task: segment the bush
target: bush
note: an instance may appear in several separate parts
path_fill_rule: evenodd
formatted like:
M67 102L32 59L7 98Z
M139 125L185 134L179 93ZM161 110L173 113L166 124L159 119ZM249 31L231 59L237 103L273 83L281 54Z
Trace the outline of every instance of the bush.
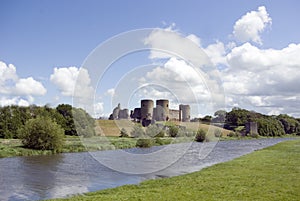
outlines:
M177 136L179 132L179 128L177 126L173 125L172 124L169 128L169 136L172 137L177 137Z
M147 148L153 146L154 142L154 140L152 139L146 139L140 138L142 139L138 139L136 143L136 147Z
M215 129L214 132L215 137L220 138L222 135L222 130L220 129Z
M31 119L26 122L24 127L18 132L20 132L20 136L25 147L34 149L45 150L52 150L55 152L61 152L64 142L64 131L61 127L60 125L59 125L48 117L38 117L35 119Z
M153 124L153 125L148 126L145 133L147 135L145 136L151 137L155 137L162 131L157 125Z
M122 128L120 132L120 137L129 137L129 136L125 128Z
M153 137L159 138L164 137L165 137L165 132L162 130L160 130L158 134Z
M136 137L134 138L142 137L146 134L145 133L141 125L140 124L136 124L133 128L133 129L130 134L131 134L131 137Z
M231 132L226 135L229 137L238 137L239 135L239 134L235 132Z
M200 142L204 142L206 139L206 133L203 129L199 129L197 132L196 136L195 137L195 141Z

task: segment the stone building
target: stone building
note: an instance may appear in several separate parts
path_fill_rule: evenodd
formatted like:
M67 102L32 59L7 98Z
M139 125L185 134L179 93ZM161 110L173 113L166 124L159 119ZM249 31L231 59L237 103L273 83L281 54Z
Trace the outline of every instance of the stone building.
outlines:
M150 99L143 99L145 100L141 100L141 107L139 108L135 108L131 113L130 117L135 120L141 122L145 126L149 125L151 122L156 121L167 121L171 120L176 121L181 121L186 122L190 121L190 106L188 105L179 105L179 109L177 110L173 109L169 109L169 100L164 99L156 100L156 107L154 107L154 101Z

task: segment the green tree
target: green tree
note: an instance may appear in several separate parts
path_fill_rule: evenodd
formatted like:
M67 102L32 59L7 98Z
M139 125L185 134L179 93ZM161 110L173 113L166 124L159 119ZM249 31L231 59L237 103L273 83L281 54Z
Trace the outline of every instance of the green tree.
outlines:
M277 118L282 124L284 127L284 129L286 134L299 133L300 131L300 122L296 119L292 117L285 114L280 114Z
M59 125L49 117L38 116L37 118L28 120L23 128L21 128L19 132L23 143L25 147L34 149L45 150L51 150L55 152L61 152L64 142L64 131L61 127L60 125Z
M64 121L62 121L62 127L64 128L66 136L67 135L77 135L76 127L74 121L72 109L73 109L71 105L67 104L61 104L56 107L56 111L64 117Z
M224 110L219 110L214 113L215 119L214 117L213 122L224 123L226 119L227 112Z
M80 108L73 108L72 113L73 111L73 114L74 122L77 134L77 135L85 137L90 137L95 135L95 120L84 110Z
M271 137L284 135L285 133L284 128L280 121L275 118L271 117L264 117L266 118L261 118L257 119L258 127L258 134L262 136L269 136Z

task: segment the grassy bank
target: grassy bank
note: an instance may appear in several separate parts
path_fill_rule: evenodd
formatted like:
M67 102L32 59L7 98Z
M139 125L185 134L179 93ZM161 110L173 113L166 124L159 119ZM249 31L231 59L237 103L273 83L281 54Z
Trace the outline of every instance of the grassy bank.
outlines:
M271 147L266 148L225 163L218 164L198 172L176 177L145 181L138 185L128 185L116 188L99 191L69 198L64 200L78 201L87 200L168 200L299 200L300 194L300 139L283 142Z
M136 147L136 143L138 139L134 138L107 137L96 136L94 137L88 138L70 137L66 137L62 152L65 153L75 152L94 151L106 150L121 149ZM46 155L56 154L49 150L37 150L25 148L23 146L21 140L17 139L0 139L0 158L8 157L21 156ZM156 146L173 143L177 143L191 141L194 139L190 138L178 138L174 139L170 138L160 138L158 139L154 139L154 143L153 146Z

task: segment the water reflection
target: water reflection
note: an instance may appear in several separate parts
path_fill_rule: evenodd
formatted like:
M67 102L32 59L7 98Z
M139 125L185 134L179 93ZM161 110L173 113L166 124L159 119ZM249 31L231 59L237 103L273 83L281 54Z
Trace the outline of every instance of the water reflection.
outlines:
M176 152L180 152L180 147L185 144L172 145L169 149L164 149L174 151L169 153L163 152L160 158L154 157L140 157L142 152L147 152L147 149L135 149L131 150L138 157L134 158L122 157L125 155L120 155L120 150L97 152L93 153L94 157L98 157L97 161L88 153L74 153L49 156L17 157L0 159L0 200L36 200L60 197L107 188L115 187L121 185L138 183L145 179L159 177L165 177L178 175L199 170L204 167L221 162L227 161L261 148L275 144L286 139L266 139L262 140L248 140L219 142L217 145L212 143L193 143L181 158L167 167L163 164L172 160L172 154L176 156ZM150 174L127 174L110 169L98 162L100 156L102 161L108 161L115 166L120 166L119 169L126 168L132 168L132 172L136 171L140 171L144 168L151 171L151 167L157 168L161 166L161 170ZM148 150L150 154L153 152L154 147ZM205 153L212 148L213 152Z

